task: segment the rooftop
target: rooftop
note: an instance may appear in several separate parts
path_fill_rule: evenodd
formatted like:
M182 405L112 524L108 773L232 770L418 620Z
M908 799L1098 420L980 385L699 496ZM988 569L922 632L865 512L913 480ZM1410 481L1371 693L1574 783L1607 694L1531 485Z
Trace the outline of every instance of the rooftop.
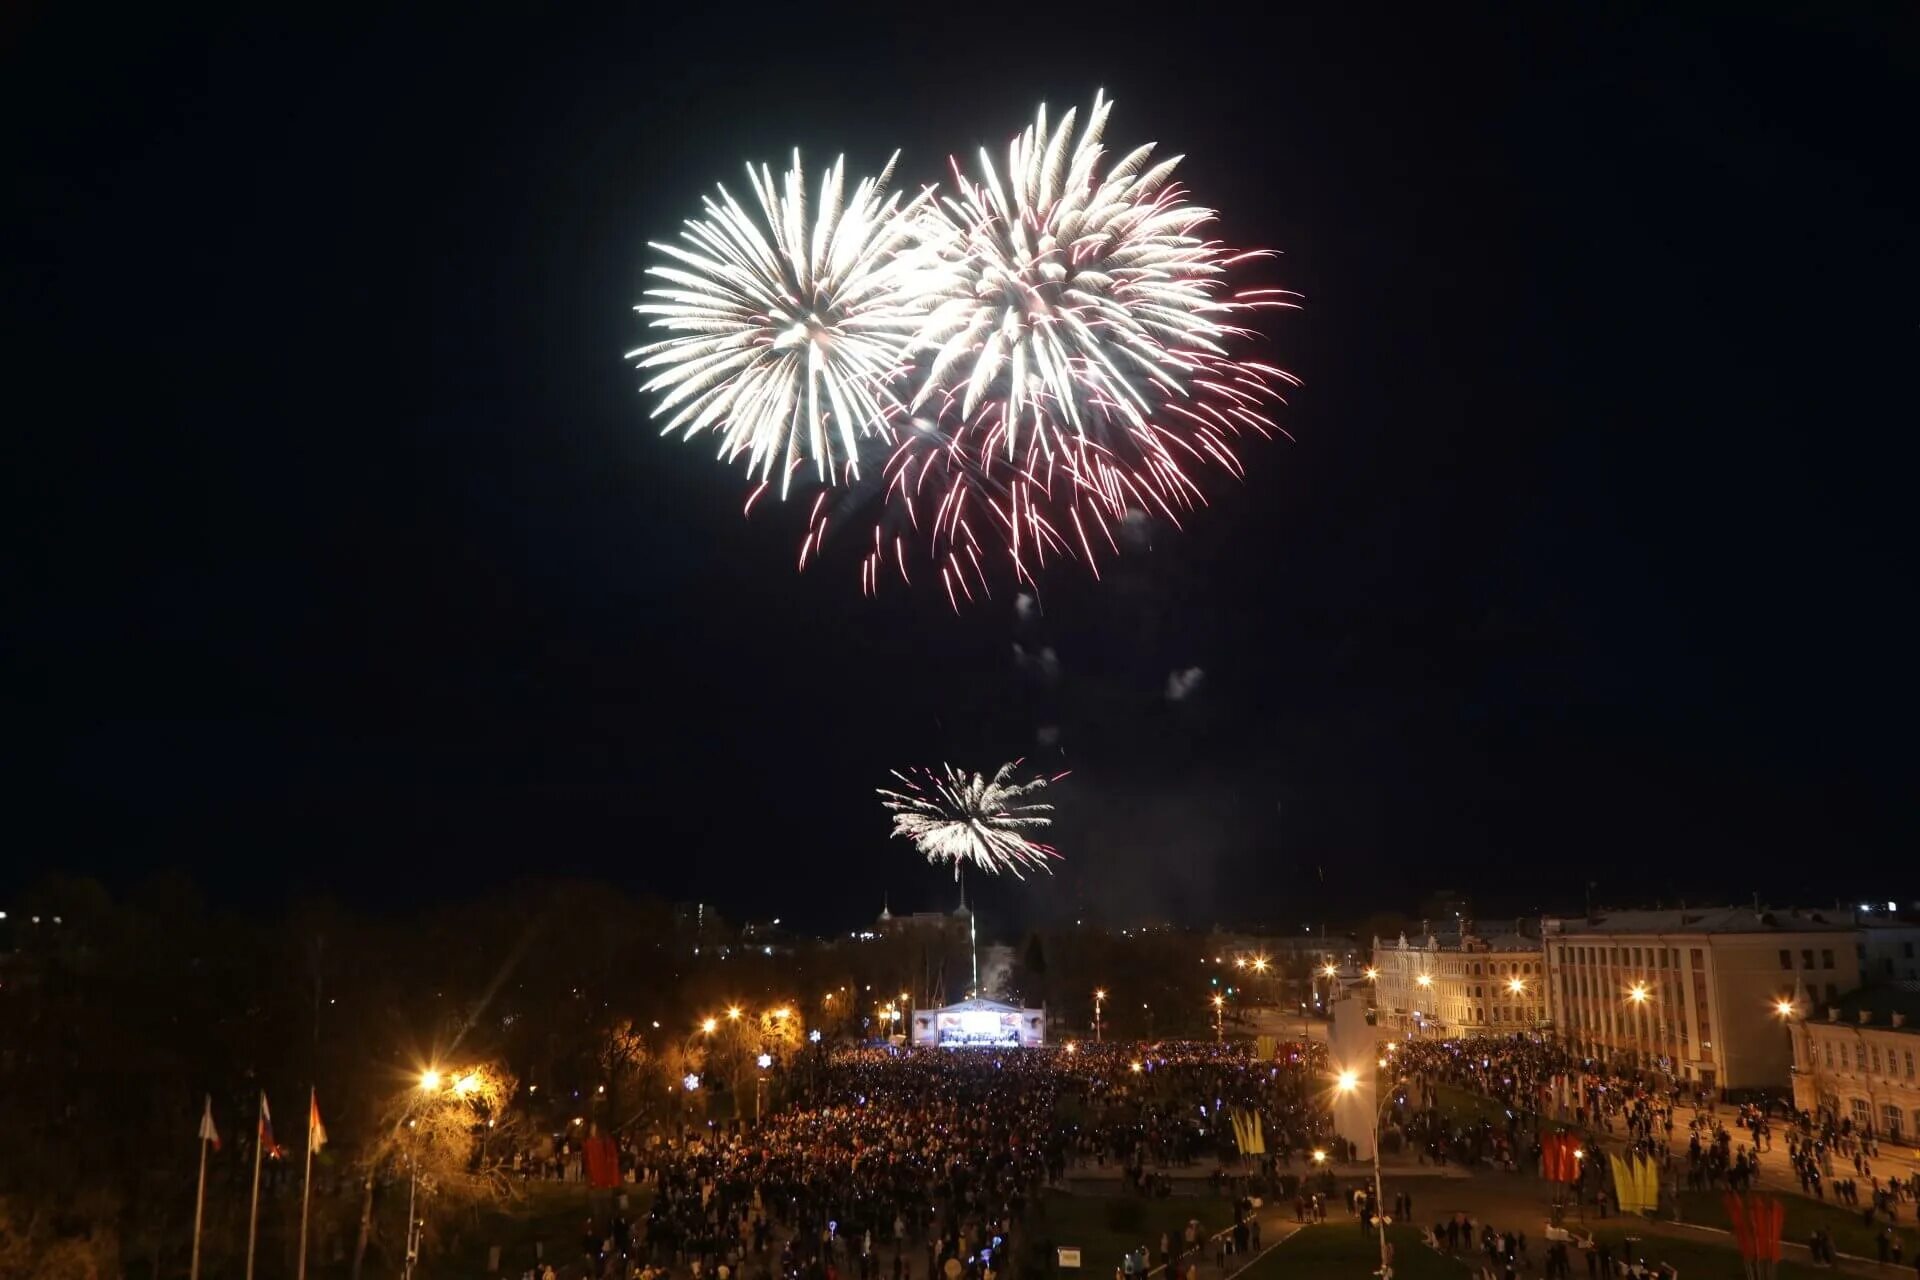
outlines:
M1590 916L1549 917L1542 924L1547 934L1712 934L1846 932L1856 928L1851 911L1776 909L1745 906L1722 906L1665 910L1603 911Z
M1903 982L1855 989L1834 1002L1815 1002L1807 1012L1808 1021L1815 1023L1833 1022L1840 1025L1873 1027L1883 1030L1896 1029L1909 1034L1920 1034L1920 983ZM1896 1028L1893 1022L1893 1015L1900 1015L1901 1022ZM1831 1009L1838 1009L1838 1017L1831 1016ZM1869 1016L1863 1021L1861 1017L1863 1012Z

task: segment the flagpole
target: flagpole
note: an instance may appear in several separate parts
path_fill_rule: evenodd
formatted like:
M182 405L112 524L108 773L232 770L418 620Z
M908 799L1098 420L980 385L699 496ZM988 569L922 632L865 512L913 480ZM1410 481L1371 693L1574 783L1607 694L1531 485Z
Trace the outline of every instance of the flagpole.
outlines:
M310 1089L310 1102L303 1188L301 1227L296 1280L304 1280L307 1260L308 1217L310 1201L311 1173L314 1145L314 1127L313 1118L317 1111L317 1090Z
M198 1280L201 1249L201 1236L203 1215L208 1141L203 1132L200 1141L200 1154L198 1180L190 1272L190 1280Z
M246 1280L253 1280L257 1229L257 1219L260 1176L264 1143L264 1123L265 1096L262 1092L261 1099L262 1116L257 1117L252 1196L248 1235L247 1257L245 1274Z

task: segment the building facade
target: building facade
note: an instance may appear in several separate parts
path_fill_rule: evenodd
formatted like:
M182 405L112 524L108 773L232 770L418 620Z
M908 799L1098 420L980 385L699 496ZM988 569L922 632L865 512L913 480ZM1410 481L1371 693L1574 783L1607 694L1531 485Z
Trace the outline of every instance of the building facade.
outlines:
M1738 1089L1787 1084L1791 1049L1779 1009L1801 988L1816 1000L1831 1000L1859 985L1864 939L1849 914L1723 907L1694 910L1627 911L1542 920L1549 1018L1558 1035L1578 1053L1666 1073L1672 1080L1707 1088Z
M1470 922L1464 933L1429 933L1412 944L1404 934L1391 944L1375 938L1371 968L1377 1024L1393 1034L1442 1037L1513 1034L1537 1029L1546 1019L1545 973L1540 941L1514 932L1484 938L1473 933Z
M1793 1099L1796 1107L1885 1140L1913 1143L1920 1116L1920 1077L1916 1077L1916 1055L1920 1055L1920 984L1903 982L1895 986L1860 989L1830 1004L1813 1003L1796 1009L1791 1021Z

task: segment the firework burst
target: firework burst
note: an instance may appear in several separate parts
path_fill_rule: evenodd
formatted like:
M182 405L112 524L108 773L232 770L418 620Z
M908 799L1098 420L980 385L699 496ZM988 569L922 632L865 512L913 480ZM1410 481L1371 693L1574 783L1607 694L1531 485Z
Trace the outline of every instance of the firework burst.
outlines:
M846 199L844 159L827 169L811 209L798 152L780 185L765 165L747 170L760 215L755 218L723 187L704 201L705 217L686 221L679 243L649 246L668 260L646 272L658 283L635 309L671 336L628 353L650 377L641 390L658 394L653 417L667 417L661 434L717 431L725 460L745 459L758 494L777 479L784 495L800 466L810 461L822 485L857 474L861 438L884 433L904 350L923 322L939 281L915 246L930 190L903 204L899 194L886 195L893 162L877 177L860 181Z
M923 535L951 598L987 584L986 562L1002 560L1024 581L1051 556L1083 557L1097 574L1097 547L1119 550L1113 526L1137 511L1174 522L1205 499L1190 472L1207 465L1243 474L1231 442L1248 430L1264 437L1279 430L1269 414L1292 377L1274 366L1233 358L1229 347L1248 333L1237 321L1254 309L1294 305L1283 289L1227 291L1229 270L1260 253L1237 253L1200 234L1216 217L1169 182L1179 156L1151 165L1151 143L1105 165L1101 142L1112 103L1098 96L1076 140L1073 110L1050 130L1046 111L1010 144L1004 177L983 149L978 182L952 165L958 193L924 209L921 247L947 267L920 277L942 291L915 335L911 426L896 431L885 467L889 521ZM862 577L872 591L890 549L878 526ZM896 533L891 556L907 574L905 540Z
M1233 251L1207 235L1215 213L1191 203L1171 177L1180 157L1154 161L1151 143L1112 159L1101 146L1112 104L1099 94L1076 134L1077 111L1050 125L1046 110L1011 143L1001 166L983 148L974 177L953 162L951 196L886 194L893 164L845 197L844 163L829 168L810 207L798 153L781 184L767 167L749 168L757 216L721 188L648 274L657 282L637 309L668 337L634 351L665 434L718 434L722 459L747 462L751 506L774 485L784 498L804 468L816 489L798 559L802 568L825 540L829 519L879 507L860 576L871 593L883 574L930 564L956 610L1003 572L1026 584L1054 558L1082 559L1098 577L1102 551L1120 551L1119 526L1153 517L1176 525L1206 498L1196 473L1216 466L1239 478L1238 437L1284 434L1271 415L1294 378L1279 368L1235 355L1251 311L1296 305L1285 289L1234 289L1234 268L1264 253Z
M911 840L930 863L952 862L956 877L969 864L993 874L1004 870L1021 879L1023 870L1050 870L1047 861L1061 857L1051 846L1029 839L1026 833L1050 826L1052 806L1031 799L1065 774L1019 781L1015 777L1020 760L1002 765L991 777L943 765L940 770L922 769L894 774L905 789L878 791L893 818L893 836Z

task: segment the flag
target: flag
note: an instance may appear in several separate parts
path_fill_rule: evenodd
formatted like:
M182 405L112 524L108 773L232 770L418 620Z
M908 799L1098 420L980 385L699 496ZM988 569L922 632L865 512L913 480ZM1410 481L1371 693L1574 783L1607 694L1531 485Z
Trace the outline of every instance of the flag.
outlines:
M265 1155L277 1157L281 1154L281 1149L274 1140L267 1097L263 1091L260 1096L260 1109L258 1138L261 1144L261 1150Z
M310 1093L309 1133L308 1138L310 1151L319 1151L326 1145L328 1138L317 1105L317 1093Z
M202 1120L199 1127L198 1136L201 1140L211 1142L216 1152L221 1146L221 1140L214 1123L211 1111L211 1098L209 1093L206 1097Z

